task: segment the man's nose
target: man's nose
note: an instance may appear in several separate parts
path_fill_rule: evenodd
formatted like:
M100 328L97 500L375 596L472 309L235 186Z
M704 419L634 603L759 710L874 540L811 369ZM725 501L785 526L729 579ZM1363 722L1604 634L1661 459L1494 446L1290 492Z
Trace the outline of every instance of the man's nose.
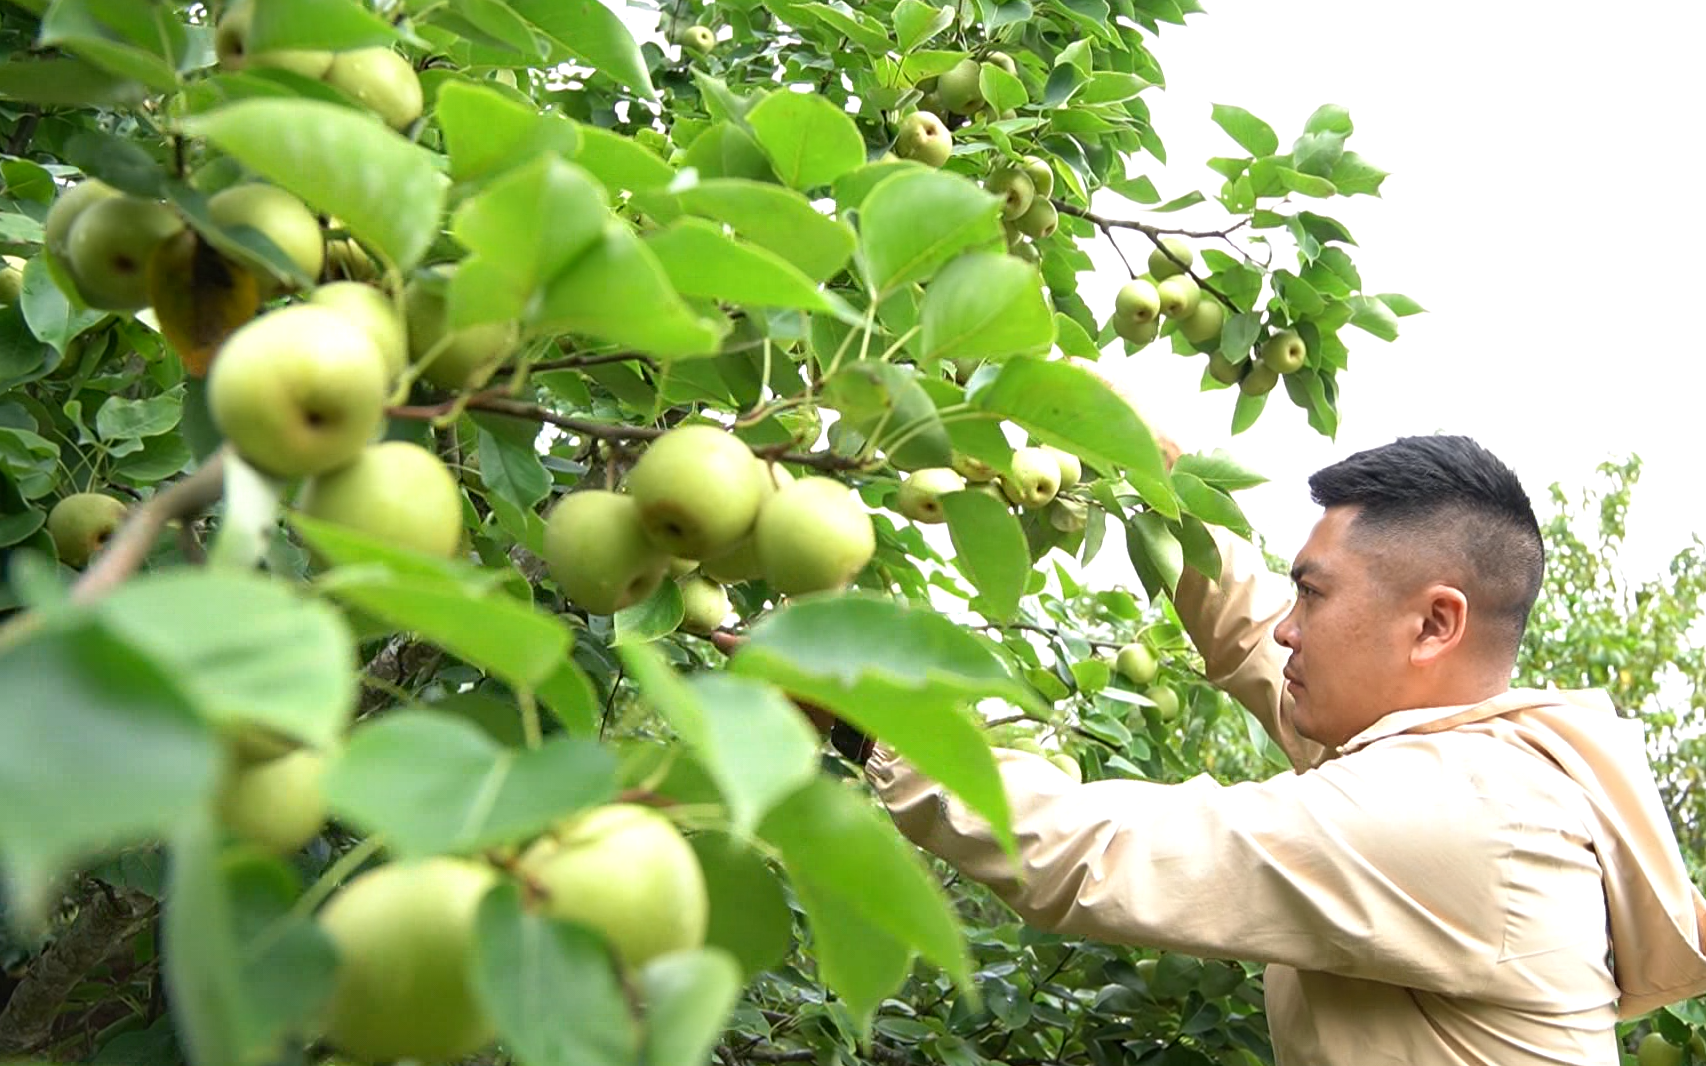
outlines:
M1274 638L1281 645L1294 652L1298 651L1300 632L1295 620L1296 616L1296 606L1276 625L1274 632Z

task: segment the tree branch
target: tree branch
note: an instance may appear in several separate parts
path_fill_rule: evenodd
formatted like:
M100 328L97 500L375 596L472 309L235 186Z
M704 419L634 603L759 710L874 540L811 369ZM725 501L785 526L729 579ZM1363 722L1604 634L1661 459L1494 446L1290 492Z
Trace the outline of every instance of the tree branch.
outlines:
M52 1039L53 1026L69 996L106 957L149 924L155 908L152 898L129 889L86 884L82 905L70 925L31 965L0 1014L0 1055L8 1058L30 1056L40 1052Z
M1136 230L1146 236L1163 255L1193 279L1203 291L1210 293L1227 308L1236 313L1240 310L1229 297L1198 275L1163 243L1163 236L1181 236L1201 239L1226 238L1249 221L1244 219L1222 230L1198 231L1162 228L1138 221L1108 218L1058 199L1053 201L1058 211L1090 222L1103 232L1118 253L1119 249L1113 241L1111 230L1117 228ZM1132 268L1127 261L1128 272ZM1118 254L1125 261L1123 253Z
M94 565L87 570L71 589L70 598L73 603L87 603L97 599L124 581L139 568L168 524L174 520L189 521L218 501L223 494L223 461L221 453L215 451L198 470L134 508Z
M546 406L509 399L499 390L486 390L460 401L454 399L436 405L391 407L388 412L391 417L431 421L458 409L475 410L554 425L579 435L617 442L648 441L662 436L669 429L602 422L563 415ZM771 445L753 448L754 454L763 459L805 466L825 471L862 469L867 464L858 458L823 452L801 453L787 450L788 445Z

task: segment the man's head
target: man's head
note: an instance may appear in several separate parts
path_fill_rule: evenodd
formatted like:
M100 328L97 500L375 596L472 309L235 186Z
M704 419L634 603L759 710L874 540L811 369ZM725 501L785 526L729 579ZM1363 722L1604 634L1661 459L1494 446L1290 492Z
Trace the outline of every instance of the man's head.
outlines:
M1513 471L1466 436L1407 437L1354 455L1311 476L1312 499L1326 509L1292 568L1298 598L1290 614L1275 629L1275 638L1293 652L1288 667L1297 728L1304 736L1335 747L1388 713L1414 707L1475 703L1505 689L1542 578L1545 552L1531 503Z

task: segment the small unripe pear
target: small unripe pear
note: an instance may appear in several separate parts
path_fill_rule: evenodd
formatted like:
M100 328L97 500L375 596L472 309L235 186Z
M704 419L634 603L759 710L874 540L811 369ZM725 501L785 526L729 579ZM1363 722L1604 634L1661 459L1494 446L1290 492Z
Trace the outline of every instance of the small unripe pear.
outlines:
M1246 395L1254 396L1269 392L1277 385L1280 375L1273 368L1262 362L1256 362L1245 373L1239 382L1239 388Z
M1181 274L1194 264L1194 252L1184 240L1176 237L1163 237L1160 243L1185 265L1181 266L1159 248L1152 250L1148 258L1149 273L1158 281Z
M1218 299L1205 295L1199 299L1197 307L1190 314L1179 321L1179 333L1193 344L1203 344L1213 340L1220 335L1224 321L1224 308Z
M553 507L546 524L542 551L550 574L570 600L594 615L608 615L647 598L657 589L667 571L670 557L653 546L642 530L638 503L633 497L596 489L571 492Z
M1035 189L1031 178L1022 170L1012 167L1001 167L994 171L984 185L986 190L992 194L1002 197L1002 217L1007 220L1016 220L1030 209L1035 199Z
M1041 448L1055 459L1061 471L1059 490L1070 489L1078 484L1082 476L1082 463L1077 455L1049 445L1042 445Z
M765 469L743 441L719 427L701 422L676 427L652 442L628 476L627 489L640 508L640 519L649 539L664 554L701 560L723 554L751 532L765 494L761 480Z
M1154 652L1145 644L1137 641L1122 646L1117 653L1114 665L1115 671L1134 685L1146 686L1153 682L1158 674L1159 664Z
M1198 308L1201 298L1201 291L1194 279L1188 275L1180 274L1166 279L1158 283L1157 288L1162 313L1170 319L1181 319L1189 316Z
M766 581L781 591L792 596L847 587L875 553L875 531L861 500L850 488L831 478L814 476L803 478L779 490L763 507L753 536Z
M1289 374L1301 369L1305 363L1307 355L1306 345L1297 332L1288 329L1276 333L1263 344L1260 355L1263 363L1280 374Z
M1053 500L1060 488L1061 471L1059 462L1048 452L1036 446L1015 449L1011 475L1000 478L1001 488L1009 501L1030 510L1040 509Z
M1016 227L1025 234L1035 240L1043 240L1052 235L1058 227L1058 212L1051 202L1041 197L1034 199L1029 209L1013 221Z
M1116 295L1114 312L1116 316L1138 324L1152 322L1161 312L1161 300L1155 284L1144 278L1136 278L1124 285Z
M939 524L947 520L940 496L965 489L966 479L951 468L925 468L911 473L904 479L896 498L895 510L912 521L928 524Z
M683 599L684 615L680 627L684 631L705 636L721 626L732 610L732 602L723 586L707 578L699 576L690 576L681 579L678 584Z
M70 567L81 568L103 547L123 521L128 508L122 501L101 493L86 492L73 494L62 499L50 510L46 525L60 560Z

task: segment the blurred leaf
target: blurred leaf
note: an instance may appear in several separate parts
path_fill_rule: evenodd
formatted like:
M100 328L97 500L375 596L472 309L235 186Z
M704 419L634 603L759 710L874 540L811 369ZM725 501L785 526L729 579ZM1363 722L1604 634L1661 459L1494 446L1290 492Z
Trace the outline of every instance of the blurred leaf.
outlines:
M741 969L732 955L714 946L697 950L669 953L647 961L637 977L646 1008L646 1036L641 1059L645 1066L702 1066L710 1060L729 1015L738 1000L743 985Z
M300 49L338 51L388 45L396 41L397 33L390 24L352 0L254 0L247 50L252 54L281 49Z
M554 920L524 909L518 887L504 883L488 892L481 902L477 918L475 986L504 1043L528 1066L635 1066L640 1034L602 938L584 927Z
M825 97L816 94L792 92L785 89L768 94L745 117L784 183L801 191L827 185L842 174L865 164L864 141L851 117Z
M302 99L249 99L183 120L188 132L205 137L263 177L298 196L318 212L338 217L349 231L406 270L418 263L437 234L447 184L434 165L431 155L371 115L334 104ZM302 160L338 160L338 166L302 166Z
M741 243L723 235L720 225L701 219L686 217L673 222L667 229L647 235L646 244L655 254L675 289L683 295L716 299L738 304L802 308L822 311L831 310L830 300L811 279L786 260L757 246Z
M448 149L452 179L466 183L495 175L516 165L530 164L551 174L551 160L539 158L552 153L564 159L577 159L582 142L576 125L561 116L539 112L493 88L452 80L440 88L434 109ZM565 218L538 216L556 227L588 226L598 218L596 211L591 217L579 212Z
M1163 517L1151 510L1131 514L1127 520L1127 546L1128 556L1146 590L1152 596L1162 591L1172 594L1182 573L1184 563L1182 550L1178 540Z
M773 185L740 179L710 179L680 192L677 197L681 209L729 225L740 236L783 257L814 279L823 281L841 269L854 251L855 236L845 224L821 215L801 194Z
M860 218L862 255L866 280L872 292L885 293L905 283L929 279L937 270L964 250L1001 239L998 199L959 175L933 170L904 170L878 184L865 199Z
M644 58L632 35L616 12L595 0L507 0L510 7L561 46L614 80L629 87L648 100L656 98Z
M903 0L896 5L892 18L896 37L900 48L903 52L910 51L948 27L954 20L954 11L951 6L926 3L921 0Z
M608 751L592 740L555 736L536 749L505 748L467 719L433 709L394 710L358 726L327 772L325 788L332 811L370 833L377 833L401 857L472 853L484 848L519 841L582 809L608 801L615 793L614 760Z
M624 190L637 192L666 186L675 178L675 170L653 152L630 138L595 126L579 124L577 128L580 136L578 150L572 159L600 180L611 193Z
M760 854L724 833L707 830L688 837L705 879L710 905L706 944L729 952L738 962L749 980L783 961L793 943L793 918L780 882Z
M961 357L997 358L1048 349L1054 340L1054 319L1035 268L1012 256L995 253L973 253L960 256L940 271L925 293L922 312L923 359L930 360Z
M988 494L973 490L947 494L941 499L955 553L954 563L978 590L982 613L994 620L1007 621L1013 618L1024 590L1031 562L1023 531L1008 507Z
M638 351L664 358L715 355L727 327L696 315L676 293L655 254L625 226L612 222L606 226L603 238L550 281L537 314L539 328L582 333Z
M686 679L674 674L660 654L643 645L628 645L620 653L644 700L661 713L716 783L729 809L731 827L736 836L747 836L771 807L810 779L816 771L818 742L804 716L770 687L742 678L717 673Z

